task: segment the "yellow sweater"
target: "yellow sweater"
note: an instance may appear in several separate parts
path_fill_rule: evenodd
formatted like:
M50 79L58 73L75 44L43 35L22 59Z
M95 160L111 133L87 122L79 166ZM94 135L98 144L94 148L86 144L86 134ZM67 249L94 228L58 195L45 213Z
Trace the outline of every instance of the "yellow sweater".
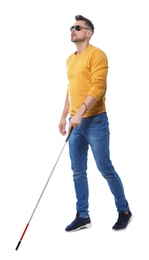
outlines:
M70 105L69 110L70 116L73 116L86 98L88 94L97 100L96 104L84 115L84 118L105 112L106 110L105 102L106 86L108 67L108 62L106 54L100 49L94 46L90 45L80 54L74 53L68 57L67 61L67 65L68 87L67 94L69 95L69 99Z

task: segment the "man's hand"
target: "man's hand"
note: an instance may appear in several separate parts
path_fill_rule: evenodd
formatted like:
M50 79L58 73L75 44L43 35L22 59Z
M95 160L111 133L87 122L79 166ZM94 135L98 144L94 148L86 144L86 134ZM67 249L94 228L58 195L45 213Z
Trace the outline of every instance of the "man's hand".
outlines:
M67 131L66 133L66 119L61 119L60 123L59 124L59 131L63 136L66 135Z
M80 124L81 126L82 120L82 116L80 116L78 112L70 119L68 131L68 135L70 131L70 130L72 127L75 128L79 126Z

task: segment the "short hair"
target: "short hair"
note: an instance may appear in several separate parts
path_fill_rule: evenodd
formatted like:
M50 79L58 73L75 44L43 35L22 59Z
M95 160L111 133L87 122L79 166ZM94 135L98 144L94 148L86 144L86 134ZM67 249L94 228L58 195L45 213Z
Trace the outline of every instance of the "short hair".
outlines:
M95 29L93 24L90 20L86 18L81 15L76 15L75 18L76 21L82 20L85 21L86 25L90 28L93 33L94 33L94 29Z

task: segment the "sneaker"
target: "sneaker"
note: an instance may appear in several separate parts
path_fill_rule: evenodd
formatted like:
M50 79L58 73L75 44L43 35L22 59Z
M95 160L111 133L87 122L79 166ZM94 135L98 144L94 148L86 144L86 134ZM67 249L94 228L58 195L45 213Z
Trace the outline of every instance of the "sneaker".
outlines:
M72 223L65 228L65 231L69 232L72 231L77 231L83 229L88 228L92 226L91 223L90 217L84 218L80 217L79 214L80 213L77 213L76 217Z
M128 213L123 212L119 212L119 216L117 221L113 227L111 228L115 231L126 229L126 228L132 219L132 214L129 210Z

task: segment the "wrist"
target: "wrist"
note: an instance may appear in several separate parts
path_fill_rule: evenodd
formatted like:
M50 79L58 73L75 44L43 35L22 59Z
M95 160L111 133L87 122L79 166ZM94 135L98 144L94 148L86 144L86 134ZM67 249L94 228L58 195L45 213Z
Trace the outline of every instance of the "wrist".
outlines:
M83 101L82 106L84 106L84 115L85 115L88 109L87 106L85 102L84 103Z

